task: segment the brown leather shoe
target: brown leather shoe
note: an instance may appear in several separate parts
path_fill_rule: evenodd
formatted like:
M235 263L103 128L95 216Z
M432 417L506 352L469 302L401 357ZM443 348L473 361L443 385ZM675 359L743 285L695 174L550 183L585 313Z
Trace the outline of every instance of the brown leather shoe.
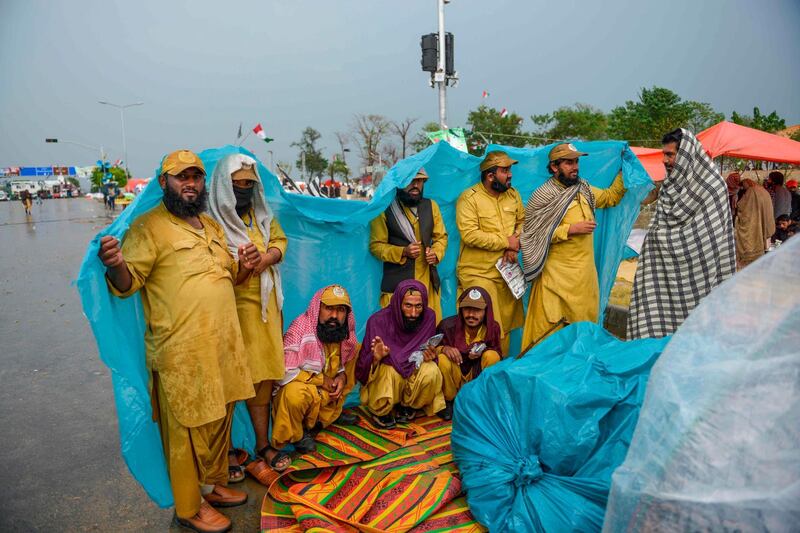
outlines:
M229 531L232 525L230 519L210 506L205 500L200 504L200 510L194 517L186 519L175 517L176 524L184 528L192 530L201 533L223 533Z
M212 492L204 496L205 500L213 506L218 507L232 507L244 504L248 498L247 493L220 485L215 485Z

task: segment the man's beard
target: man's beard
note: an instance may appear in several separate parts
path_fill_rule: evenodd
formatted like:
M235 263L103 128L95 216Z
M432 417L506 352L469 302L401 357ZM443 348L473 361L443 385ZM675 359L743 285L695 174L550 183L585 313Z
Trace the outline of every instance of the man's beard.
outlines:
M495 180L491 182L490 187L495 191L499 193L503 193L510 189L511 187L510 185L506 183L506 184L501 183L495 179Z
M339 343L347 339L349 332L347 321L347 319L341 324L335 319L330 319L324 323L317 323L317 338L324 343Z
M570 187L576 185L580 179L577 175L573 178L568 177L560 172L556 177L558 181L567 187Z
M413 196L407 191L403 189L398 189L397 194L398 200L403 204L408 207L416 207L420 202L422 198L421 190L419 196Z
M207 190L204 186L202 191L198 193L193 201L186 201L181 198L180 194L176 192L167 184L162 191L164 191L163 202L168 211L179 218L188 218L195 217L202 213L206 210L208 194Z
M403 318L403 324L404 330L412 332L417 330L420 326L421 322L421 317L411 318L404 315Z

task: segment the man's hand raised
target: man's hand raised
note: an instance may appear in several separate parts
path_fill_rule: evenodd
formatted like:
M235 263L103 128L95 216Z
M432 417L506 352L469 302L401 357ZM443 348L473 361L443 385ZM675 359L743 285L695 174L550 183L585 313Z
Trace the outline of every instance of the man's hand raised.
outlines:
M385 356L389 354L389 349L383 342L381 338L376 336L371 342L371 349L373 353L374 360L376 363L381 361Z
M112 236L108 235L101 238L100 243L100 247L98 252L98 256L106 268L115 268L124 265L125 263L121 250L119 240Z

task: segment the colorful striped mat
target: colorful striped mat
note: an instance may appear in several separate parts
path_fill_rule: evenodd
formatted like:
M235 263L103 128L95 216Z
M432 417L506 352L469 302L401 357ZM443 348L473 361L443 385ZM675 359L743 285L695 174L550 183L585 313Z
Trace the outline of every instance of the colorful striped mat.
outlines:
M297 457L288 471L274 480L263 501L261 516L262 531L301 532L305 531L354 532L469 532L486 531L473 518L461 492L461 483L450 452L451 424L435 416L420 418L391 430L380 429L371 424L368 415L360 408L353 411L360 416L358 426L331 426L317 436L317 452Z

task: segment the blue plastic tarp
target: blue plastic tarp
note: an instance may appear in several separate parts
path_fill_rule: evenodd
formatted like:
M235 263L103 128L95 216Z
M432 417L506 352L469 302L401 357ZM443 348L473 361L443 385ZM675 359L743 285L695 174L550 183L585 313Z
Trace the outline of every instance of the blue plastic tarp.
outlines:
M381 265L368 251L369 222L387 208L397 188L406 186L423 165L430 176L424 194L438 202L449 234L448 250L438 269L442 280L442 302L445 315L454 313L456 285L455 270L460 241L455 222L455 203L461 191L478 182L480 158L461 152L444 143L437 143L393 166L380 183L371 201L328 199L287 193L268 169L259 162L259 171L264 180L265 194L288 237L288 249L281 267L286 298L283 311L286 325L306 308L317 288L333 283L343 284L350 293L359 334L363 332L366 320L378 307ZM90 243L77 280L83 307L97 341L101 359L111 369L118 415L123 455L132 473L155 502L163 506L172 505L172 499L157 427L152 421L144 354L144 318L139 294L123 301L111 296L106 287L103 267L96 255L100 236L108 234L122 239L132 220L158 204L163 195L155 178L127 209ZM652 181L626 143L617 141L574 143L590 155L581 159L581 174L597 187L608 187L618 173L622 172L628 192L617 207L597 211L598 228L595 232L595 249L601 296L600 309L605 307L627 237L638 213L640 202L652 187ZM532 191L547 179L547 155L552 145L531 149L491 146L486 150L504 149L521 163L513 167L513 186L519 190L525 202ZM246 409L238 405L233 430L234 445L252 450L254 433L248 426ZM217 161L226 154L241 152L256 157L241 147L227 146L200 152L209 177Z
M668 338L622 342L595 324L581 321L551 335L520 359L507 359L485 370L478 379L465 385L456 397L451 443L471 511L480 523L497 532L519 532L600 531L613 472L624 459L638 416L650 370Z

